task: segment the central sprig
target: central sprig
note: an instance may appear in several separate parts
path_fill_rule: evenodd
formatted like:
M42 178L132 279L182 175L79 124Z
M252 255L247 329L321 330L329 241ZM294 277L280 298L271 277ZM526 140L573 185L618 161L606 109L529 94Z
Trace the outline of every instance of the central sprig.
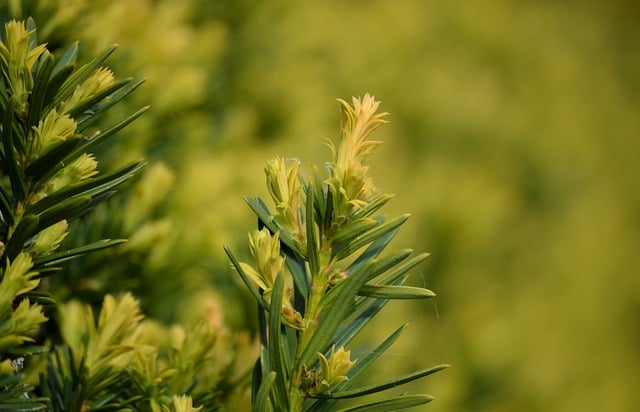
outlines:
M436 372L447 365L438 366L365 388L351 389L354 379L398 338L404 326L395 332L373 352L356 362L345 348L390 299L425 299L435 295L428 289L403 286L408 272L427 257L424 253L410 258L411 250L398 250L384 257L379 256L409 216L404 215L388 221L382 216L373 215L393 197L375 188L366 159L381 142L370 139L376 129L386 122L387 113L378 113L379 103L367 93L363 98L354 98L351 105L339 99L343 115L338 145L328 142L332 158L325 169L313 168L309 176L301 174L299 160L279 157L270 160L265 168L267 186L274 206L274 212L259 198L245 200L259 217L259 228L249 234L249 244L254 263L239 262L227 248L232 263L259 304L262 351L254 375L254 411L262 409L300 411L310 405L312 410L332 410L332 404L342 397L357 397L384 390ZM371 404L396 409L425 403L432 399L427 395L389 397Z

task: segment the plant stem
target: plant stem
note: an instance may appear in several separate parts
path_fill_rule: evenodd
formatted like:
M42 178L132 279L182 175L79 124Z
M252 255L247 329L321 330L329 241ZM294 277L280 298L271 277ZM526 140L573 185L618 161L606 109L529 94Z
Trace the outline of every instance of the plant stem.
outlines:
M290 411L301 411L307 393L301 387L305 368L311 365L300 364L300 359L312 337L316 333L318 319L321 308L321 302L328 286L327 273L325 265L321 265L317 272L311 275L312 282L305 311L304 321L305 327L300 333L297 346L292 378L290 382ZM320 253L321 262L326 261L322 258L327 258L325 250Z

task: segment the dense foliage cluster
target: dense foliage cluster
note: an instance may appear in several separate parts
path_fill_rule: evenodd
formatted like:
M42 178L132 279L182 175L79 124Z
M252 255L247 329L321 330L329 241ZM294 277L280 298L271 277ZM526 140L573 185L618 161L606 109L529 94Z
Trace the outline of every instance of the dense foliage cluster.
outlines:
M38 40L35 22L7 21L0 45L2 83L0 88L1 126L0 245L2 268L0 275L0 407L4 410L29 411L118 411L189 412L247 407L235 402L248 390L248 371L241 368L253 357L241 332L229 332L214 305L199 322L189 325L165 325L144 315L139 299L126 290L128 278L139 281L132 272L118 273L119 265L110 265L104 256L67 266L68 261L125 243L124 239L90 241L95 224L132 231L132 243L115 252L125 258L130 250L150 249L143 240L148 226L135 229L125 216L110 222L111 214L93 216L93 209L106 202L145 165L138 160L109 172L100 171L93 150L139 117L148 107L142 108L113 125L105 127L98 120L142 84L132 79L117 80L105 63L116 47L110 46L83 65L78 65L78 42L54 55ZM339 144L329 143L332 155L325 178L317 170L309 180L298 173L298 162L277 157L266 165L267 187L277 209L273 214L259 197L247 201L259 219L259 229L250 233L249 244L257 265L239 262L228 248L227 253L258 304L260 356L253 369L252 408L256 411L332 410L335 401L383 392L446 368L446 364L354 389L354 380L396 341L405 327L399 328L358 363L345 348L391 299L429 299L436 295L428 289L404 285L409 271L423 261L427 253L410 258L411 251L404 249L379 257L408 216L388 220L376 214L392 197L376 189L365 161L379 142L369 139L388 114L376 112L380 103L368 94L350 104L340 99L344 115ZM432 401L429 395L391 395L344 410L374 410L403 409ZM142 192L153 190L145 178L137 184ZM141 209L135 204L130 207L139 222ZM120 293L106 294L97 302L101 292L114 289Z
M0 49L1 164L0 202L0 410L41 411L119 410L192 412L205 407L209 410L217 409L246 385L246 370L236 373L237 336L230 336L215 311L191 326L166 326L143 315L139 301L130 294L106 295L95 311L86 295L60 292L71 289L65 263L73 258L122 244L123 240L102 239L89 242L65 243L68 233L96 224L91 218L92 210L115 194L117 189L145 165L137 161L110 172L101 171L92 150L138 117L146 108L141 109L111 126L97 123L103 115L140 85L132 79L117 80L104 63L115 48L111 46L83 65L77 64L78 43L74 43L56 57L38 40L35 22L11 20L5 24Z
M105 174L145 157L149 164L123 185L132 186L92 209L91 220L72 219L58 252L105 239L129 238L129 242L64 262L69 282L58 282L54 275L41 280L62 302L79 295L98 312L105 295L133 291L147 320L192 327L204 318L221 319L228 331L257 330L253 297L239 288L222 246L227 244L242 262L252 262L245 233L255 230L255 216L237 200L248 193L271 199L260 177L266 161L276 154L324 166L325 152L318 149L319 138L333 136L340 112L331 103L336 96L360 96L370 90L382 101L391 121L375 133L386 142L372 155L371 170L379 187L392 188L397 196L384 207L391 217L410 211L413 217L396 236L395 244L432 253L408 284L436 289L439 297L425 302L394 302L375 318L376 325L347 348L352 359L362 359L393 331L397 319L410 319L411 325L381 359L384 369L365 373L375 381L444 361L456 365L440 375L408 384L407 391L438 395L425 409L435 411L639 410L640 400L634 383L640 380L637 325L638 301L638 179L640 56L639 8L635 2L539 2L503 0L473 4L443 0L289 2L244 0L8 0L0 3L1 22L32 17L38 24L38 38L57 59L78 38L78 62L85 62L115 42L120 45L108 60L113 73L145 80L143 88L102 114L101 128L118 123L149 103L153 106L134 122L90 151Z
M344 349L372 320L390 300L429 299L436 295L431 290L405 285L409 273L427 257L426 253L411 257L412 250L402 249L381 256L409 216L405 215L388 221L381 215L376 215L392 196L381 192L373 183L366 160L380 142L371 140L372 133L385 121L386 113L376 113L380 104L367 94L362 98L354 98L352 105L340 99L344 116L338 145L328 142L333 156L324 173L317 168L307 178L299 169L299 160L277 157L268 162L265 171L270 196L276 208L274 213L260 197L246 200L258 217L260 227L249 234L249 243L255 264L241 262L227 249L230 259L259 304L260 357L254 368L253 396L255 410L292 411L335 411L337 400L362 397L394 388L444 369L447 364L419 370L405 376L391 377L367 386L356 387L354 379L366 371L399 337L406 325L393 332L377 347L361 359L351 359L351 351ZM397 410L427 403L433 399L428 395L400 395L362 402L345 410Z

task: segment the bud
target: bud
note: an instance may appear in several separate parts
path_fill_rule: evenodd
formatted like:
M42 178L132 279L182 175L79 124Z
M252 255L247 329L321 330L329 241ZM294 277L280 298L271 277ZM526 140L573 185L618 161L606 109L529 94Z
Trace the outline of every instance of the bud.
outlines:
M57 249L62 241L67 235L68 224L66 220L63 220L46 228L39 233L34 243L31 247L31 252L35 254L42 254Z
M16 257L13 262L8 262L0 285L0 304L6 302L12 302L16 296L23 294L36 288L39 284L41 280L34 278L38 272L29 272L33 265L32 260L29 254L23 252Z
M333 346L328 361L323 354L318 353L319 361L321 369L320 374L321 380L319 390L324 391L348 379L346 375L356 362L350 360L350 351L345 351L344 347L340 347L336 352Z
M338 217L347 217L356 209L363 207L375 197L379 192L367 174L369 168L365 163L366 157L382 142L369 140L371 136L378 127L386 122L387 113L376 113L380 104L373 97L367 94L361 99L353 97L353 107L339 98L344 118L341 126L340 137L340 142L337 148L332 142L328 143L333 156L333 161L329 165L330 178L326 181L333 193L334 203L334 208Z
M173 411L178 412L196 412L201 411L202 407L195 408L192 402L193 402L191 397L187 395L183 395L179 396L175 394L172 399L173 407Z
M293 295L293 288L287 287L284 292L282 307L282 315L285 320L292 326L298 329L304 329L304 321L302 316L293 306L291 302Z
M302 224L300 216L300 211L302 204L302 192L298 172L300 162L296 159L285 159L281 157L276 157L267 162L265 169L268 190L275 204L277 213L275 220L285 228L291 231L294 237L299 237L304 235L305 231Z
M63 108L62 112L65 113L78 104L97 94L114 83L114 76L112 71L107 68L99 68L96 72L82 83L76 87L72 95L63 104Z
M35 304L31 305L29 299L24 299L18 304L11 317L9 330L10 334L14 334L22 342L34 340L30 337L37 332L41 324L47 321L47 317L43 313L42 306Z
M85 153L83 154L56 174L48 183L45 189L45 194L50 194L70 185L80 182L93 176L97 173L97 161L94 156Z
M256 258L258 266L258 272L261 278L261 282L265 290L271 290L275 282L277 276L284 266L284 259L280 253L280 247L279 232L272 235L266 227L261 230L257 230L251 233L249 237L249 244L252 255Z
M7 75L12 98L15 104L17 113L22 117L26 116L28 109L28 98L34 84L32 72L33 66L37 60L45 51L45 44L32 47L31 42L31 38L35 34L35 30L27 30L24 23L13 20L5 24L5 37L4 42L0 42L0 56L4 61L7 66Z
M77 124L70 116L52 109L45 117L34 129L35 139L33 143L32 156L37 158L59 143L72 137L75 132Z

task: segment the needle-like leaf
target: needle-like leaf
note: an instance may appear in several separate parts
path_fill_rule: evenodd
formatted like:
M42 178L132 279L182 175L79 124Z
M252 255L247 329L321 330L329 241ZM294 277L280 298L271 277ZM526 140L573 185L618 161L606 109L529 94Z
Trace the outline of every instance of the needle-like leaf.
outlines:
M259 290L249 276L244 271L240 263L235 256L231 250L231 249L225 246L224 249L227 255L231 261L233 266L238 273L245 284L257 302L264 310L269 311L269 305L266 303Z
M16 151L15 147L19 144L16 137L14 128L15 114L13 100L10 100L4 115L1 134L4 152L4 157L5 163L3 168L9 176L10 181L13 194L17 201L22 201L26 194L26 186L16 158Z
M42 113L42 109L45 102L46 92L49 85L49 80L53 72L55 63L53 55L46 50L45 50L39 60L35 73L34 84L29 101L29 111L26 125L33 126L37 125Z
M361 296L385 299L423 299L435 297L435 293L430 290L424 288L407 286L369 285L371 284L364 284L357 293Z
M100 102L118 90L132 82L134 78L127 78L116 81L112 84L97 93L82 101L77 103L76 105L66 110L66 113L72 117L77 117L86 111L92 108ZM95 112L91 113L95 115Z
M271 300L269 318L269 355L272 371L276 372L276 378L274 386L275 393L277 394L278 404L284 406L288 411L288 402L287 381L290 374L287 365L286 359L289 355L284 353L286 349L284 345L282 317L282 308L284 292L284 279L281 273L277 277L273 289Z
M318 275L319 271L319 259L318 250L320 246L316 230L317 228L315 220L314 207L313 184L309 183L307 188L306 215L306 224L307 258L309 265L311 276Z
M306 253L303 253L293 240L290 234L286 231L281 231L277 224L275 223L274 218L263 201L259 198L251 198L245 197L245 200L250 207L258 217L259 221L273 233L279 232L281 242L283 243L293 251L300 256L306 257Z
M46 267L58 264L82 255L101 250L113 247L117 245L125 243L127 239L116 239L112 240L108 239L104 239L79 247L55 253L42 255L35 258L33 262L35 268Z
M100 119L102 115L108 111L111 108L119 103L131 93L144 83L144 79L138 80L129 82L122 88L114 93L107 99L100 102L93 107L88 111L86 111L77 117L77 132L82 133L90 126Z
M335 246L334 253L335 259L340 260L352 254L362 247L374 241L384 235L392 232L400 227L408 219L409 215L402 215L388 222L382 224L372 229L357 237L351 241Z
M5 255L7 256L9 260L13 260L21 251L26 242L37 233L39 222L39 217L32 214L28 214L22 217L22 218L14 230L12 235L6 247Z
M449 367L450 365L443 364L404 375L379 383L359 388L358 389L334 393L316 395L321 398L340 399L359 397L383 391L396 387L433 374Z
M382 412L395 411L425 404L431 402L434 398L429 395L423 394L421 395L405 395L381 400L369 402L355 406L339 410L339 412Z
M269 395L276 379L276 372L270 371L263 380L255 397L253 401L252 410L254 412L268 412L273 410L270 404Z

